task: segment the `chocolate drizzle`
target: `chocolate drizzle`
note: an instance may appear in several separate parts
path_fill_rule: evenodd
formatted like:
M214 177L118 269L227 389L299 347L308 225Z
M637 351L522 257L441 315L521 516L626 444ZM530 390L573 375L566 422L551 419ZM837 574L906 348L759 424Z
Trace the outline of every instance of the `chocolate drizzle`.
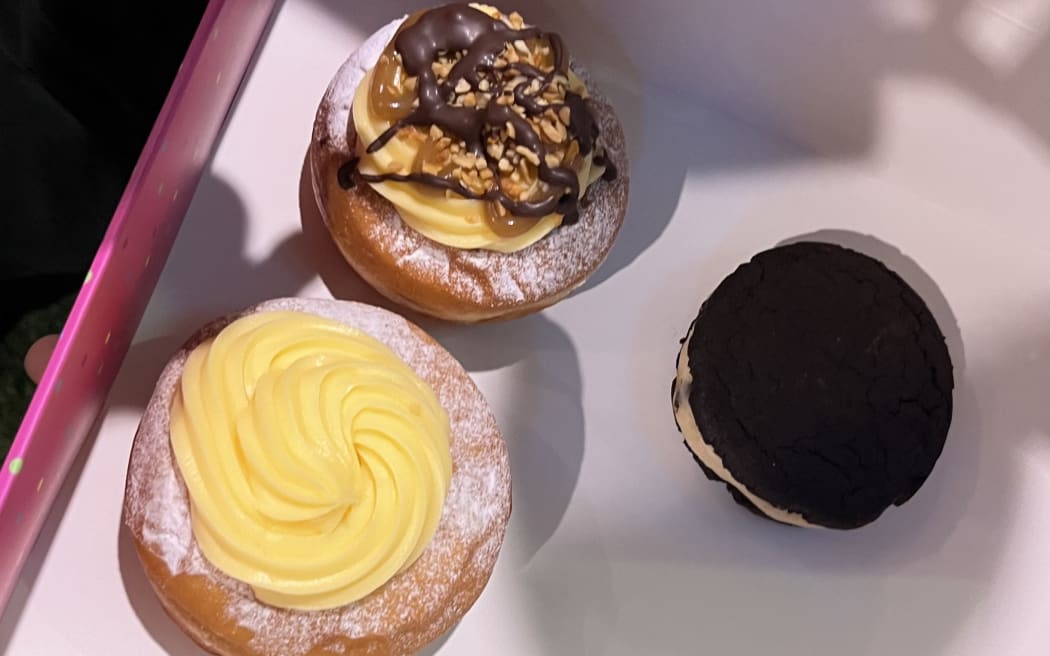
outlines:
M499 183L500 175L496 161L486 160L496 182L482 194L467 188L457 180L422 172L373 174L357 173L366 182L398 181L418 183L445 190L470 199L500 203L512 216L538 218L558 212L568 224L578 221L580 184L577 172L568 166L549 166L546 145L527 117L537 117L552 110L569 109L568 139L576 139L581 157L594 152L594 164L605 167L604 180L615 179L616 169L596 147L600 129L584 97L566 89L563 103L541 103L539 99L556 81L567 82L568 61L561 37L535 28L515 29L466 4L452 4L412 16L395 38L393 45L407 74L417 78L418 105L383 132L365 151L371 155L387 144L400 130L412 126L438 126L446 133L459 139L470 153L485 158L485 140L492 134L506 128L517 145L526 148L538 158L538 176L550 193L539 199L515 199L504 192ZM527 79L513 88L513 102L525 112L523 117L513 107L492 101L482 107L457 106L450 103L463 79L475 90L485 80L493 92L493 100L505 92L507 70ZM522 61L505 63L505 71L497 68L500 55L511 44L531 41L547 42L554 63L549 73ZM431 65L450 53L462 53L444 81L439 81ZM353 181L340 169L339 182L346 189ZM356 168L357 160L343 167Z
M353 176L357 167L359 160L358 158L353 158L339 167L337 174L337 181L341 188L345 190L351 189L354 185L354 181Z

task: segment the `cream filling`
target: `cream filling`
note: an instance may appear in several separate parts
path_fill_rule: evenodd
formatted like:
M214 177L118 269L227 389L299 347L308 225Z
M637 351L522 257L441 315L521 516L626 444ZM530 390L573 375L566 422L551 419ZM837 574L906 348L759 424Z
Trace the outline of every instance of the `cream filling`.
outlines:
M675 415L685 440L695 455L712 471L720 478L740 492L765 515L777 521L801 527L813 528L818 526L808 522L799 514L778 508L756 495L734 477L725 466L723 461L711 445L704 440L688 402L679 403L678 398L688 398L693 378L690 371L688 350L695 329L691 327L679 354L677 373L675 407Z
M271 606L306 611L334 608L365 598L415 562L430 543L439 525L451 477L449 419L432 388L387 346L356 328L306 313L273 311L247 315L226 326L216 337L196 347L188 357L170 411L170 444L190 497L193 534L205 557L220 571L251 586L258 600Z

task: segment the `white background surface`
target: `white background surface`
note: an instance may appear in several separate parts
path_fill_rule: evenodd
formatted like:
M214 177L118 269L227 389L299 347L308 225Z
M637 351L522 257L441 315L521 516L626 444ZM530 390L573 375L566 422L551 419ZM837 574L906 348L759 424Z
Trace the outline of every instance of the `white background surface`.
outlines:
M581 292L540 315L503 325L466 328L428 327L471 371L495 408L511 450L515 505L505 548L490 584L473 610L433 653L456 655L693 654L1043 656L1050 650L1050 402L1050 2L1044 0L735 1L521 2L525 18L558 28L620 108L632 148L632 199L627 224L607 264ZM948 337L956 368L955 418L944 456L915 500L856 533L802 532L762 522L740 509L694 466L674 428L668 395L677 343L703 298L738 262L785 239L825 230L825 236L881 257L924 296ZM299 181L316 103L345 54L407 3L287 0L239 100L92 440L86 446L0 625L0 652L3 656L200 654L167 619L155 601L119 521L127 456L137 421L163 363L181 340L207 319L265 298L290 295L373 299L342 263L307 201L301 221Z

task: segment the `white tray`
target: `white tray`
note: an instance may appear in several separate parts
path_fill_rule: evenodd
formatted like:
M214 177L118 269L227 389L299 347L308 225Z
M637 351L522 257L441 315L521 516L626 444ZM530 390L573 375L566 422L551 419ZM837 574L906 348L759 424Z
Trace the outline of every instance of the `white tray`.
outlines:
M632 144L631 214L609 261L585 289L541 315L503 325L435 329L436 336L469 368L495 408L511 450L515 505L504 551L488 587L468 617L431 653L515 656L681 654L1045 656L1050 648L1050 330L1050 190L1050 2L968 2L799 0L792 3L582 2L518 4L527 19L557 27L618 104ZM671 416L669 390L677 344L701 301L734 266L762 248L815 232L881 257L923 294L948 337L956 368L955 417L945 452L929 482L912 502L858 532L797 531L761 521L734 505L722 488L706 481L683 447ZM199 655L156 603L119 522L126 462L138 418L163 363L183 338L205 320L264 298L288 295L376 298L352 277L315 219L309 194L298 187L316 103L341 60L370 32L406 8L402 2L286 0L228 124L101 419L33 553L0 630L0 655Z

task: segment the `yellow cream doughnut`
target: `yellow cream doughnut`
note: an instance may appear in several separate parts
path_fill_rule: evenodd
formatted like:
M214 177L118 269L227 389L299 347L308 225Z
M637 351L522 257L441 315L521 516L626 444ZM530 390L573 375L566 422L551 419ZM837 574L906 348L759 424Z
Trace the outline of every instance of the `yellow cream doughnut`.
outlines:
M205 556L221 571L252 586L257 599L274 606L303 610L334 608L365 597L416 560L431 539L438 524L451 473L448 418L430 387L387 347L353 327L301 312L268 312L242 317L190 352L171 410L171 446L191 500L192 530Z

